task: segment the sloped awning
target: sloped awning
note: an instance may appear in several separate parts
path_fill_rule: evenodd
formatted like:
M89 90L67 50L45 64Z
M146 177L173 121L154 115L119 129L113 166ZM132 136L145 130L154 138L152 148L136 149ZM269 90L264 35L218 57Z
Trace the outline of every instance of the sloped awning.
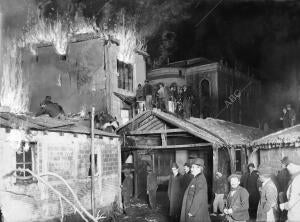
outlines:
M136 99L135 97L131 96L124 95L120 93L114 92L115 97L116 96L124 102L129 105L133 105L135 103Z

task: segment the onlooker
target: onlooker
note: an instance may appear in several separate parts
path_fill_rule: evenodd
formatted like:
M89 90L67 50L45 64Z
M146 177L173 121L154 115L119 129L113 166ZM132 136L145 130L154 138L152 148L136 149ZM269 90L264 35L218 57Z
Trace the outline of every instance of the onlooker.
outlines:
M162 110L160 111L166 111L166 106L167 108L166 102L167 104L166 95L166 90L163 83L160 83L159 85L159 89L157 93L158 95L158 108Z
M123 171L125 176L125 178L122 183L121 188L122 188L121 191L123 202L123 207L125 212L127 211L125 210L129 207L130 203L130 198L132 197L133 193L133 177L131 173L129 168L125 168Z
M157 175L154 173L152 168L148 164L147 169L148 174L147 177L147 192L149 200L149 202L151 209L156 209L156 193L158 186L157 179Z
M215 197L213 203L213 214L211 215L216 215L218 212L218 208L221 213L221 215L223 215L224 205L224 195L227 194L227 190L228 190L227 186L227 182L225 176L223 176L221 172L216 172L215 186L214 189Z
M288 188L287 193L287 202L283 203L280 204L280 209L283 210L287 210L288 212L287 217L288 221L300 221L300 162L299 160L295 161L290 159L290 158L285 157L282 162L286 167L289 172L293 178Z
M293 108L292 110L291 104L287 104L287 111L288 117L289 127L294 126L296 121L296 114L294 110Z
M287 169L285 164L287 160L287 157L284 157L281 161L282 165L282 169L278 172L277 176L278 186L278 192L279 192L278 196L278 200L279 204L286 202L287 202L287 196L286 194L291 178L289 171ZM286 221L287 219L287 211L285 210L280 210L279 213L279 221Z
M260 201L258 206L257 215L257 221L264 221L273 222L277 221L278 216L278 207L277 202L278 194L276 186L272 179L273 171L271 167L267 166L260 166L259 170L259 178L262 182L261 195Z
M249 195L249 211L250 219L251 219L255 220L257 213L257 209L260 198L260 196L258 186L258 180L259 176L257 170L255 170L255 166L253 163L249 163L251 164L248 164L248 172L247 172L242 176L241 181L241 186L242 186L248 191Z
M189 119L191 115L191 104L192 96L190 90L189 91L186 85L184 86L183 87L183 112L184 118L185 118Z
M138 106L138 113L140 113L144 111L145 109L145 99L143 89L141 85L142 84L138 84L138 87L136 91L136 99Z
M203 173L204 163L204 159L197 158L193 160L191 171L194 177L187 188L185 192L182 205L181 216L181 222L210 222L210 219L208 209L207 185L205 177Z
M176 113L179 117L183 118L184 116L183 98L183 89L184 88L180 87L178 93L178 99L176 103L177 103L176 106Z
M153 91L153 87L150 85L148 80L145 80L145 84L143 88L143 90L144 96L146 100L145 105L146 110L148 110L152 109L152 99Z
M182 175L180 175L178 165L175 163L173 163L172 166L172 175L170 175L168 187L168 195L170 203L169 214L170 217L172 222L179 222L180 218L181 209L182 203L183 191L182 193L181 185Z
M184 174L182 180L182 189L184 193L186 189L190 183L193 178L193 176L190 169L191 169L190 166L190 165L187 161L184 165Z
M239 187L240 181L240 176L236 174L232 174L228 179L230 181L231 189L228 195L227 200L227 207L223 210L226 215L227 220L230 222L238 221L240 222L245 221L249 219L249 214L248 210L249 206L249 194L246 189L240 186Z
M287 110L284 106L284 108L282 110L283 113L281 118L279 119L283 122L282 123L283 128L288 128L289 126L289 120Z
M176 103L178 95L177 93L177 89L176 85L171 85L170 90L170 95L168 103L168 111L174 113L175 113L176 107Z

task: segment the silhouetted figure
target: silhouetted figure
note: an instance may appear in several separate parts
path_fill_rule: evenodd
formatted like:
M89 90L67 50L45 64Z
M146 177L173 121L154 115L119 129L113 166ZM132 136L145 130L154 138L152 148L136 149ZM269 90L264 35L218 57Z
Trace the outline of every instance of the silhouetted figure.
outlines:
M47 114L51 117L54 118L62 118L65 114L65 113L62 107L58 104L51 101L51 97L50 96L46 96L46 98L40 103L40 107L36 114L37 117L42 115Z

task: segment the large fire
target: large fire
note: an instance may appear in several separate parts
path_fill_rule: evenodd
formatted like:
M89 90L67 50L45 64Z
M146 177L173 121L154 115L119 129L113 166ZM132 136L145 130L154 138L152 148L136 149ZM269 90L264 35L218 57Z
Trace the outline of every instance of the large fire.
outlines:
M128 63L134 64L135 54L135 50L144 50L144 42L139 38L137 37L139 36L134 27L130 27L120 26L112 33L112 35L121 42L120 43L118 55L118 59L123 62Z
M11 112L19 113L28 111L29 103L29 87L25 80L25 76L22 69L22 57L20 49L18 46L18 41L14 38L4 38L3 44L2 55L2 61L3 71L1 80L0 103L3 106L9 107Z
M112 30L102 30L96 25L95 21L90 21L83 18L77 19L76 21L67 19L61 17L54 20L48 20L44 18L39 18L25 27L20 33L13 38L5 38L3 46L3 72L1 81L0 104L2 106L8 106L12 112L18 113L23 112L27 112L29 107L29 88L28 81L22 69L22 48L28 48L35 56L37 53L37 47L42 44L46 44L53 45L57 54L66 56L68 45L73 36L81 34L91 33L100 37L107 38L107 39L111 36L119 40L120 42L118 55L117 56L119 60L124 62L134 64L135 54L135 49L144 50L145 45L134 28L134 25L127 27L123 24Z

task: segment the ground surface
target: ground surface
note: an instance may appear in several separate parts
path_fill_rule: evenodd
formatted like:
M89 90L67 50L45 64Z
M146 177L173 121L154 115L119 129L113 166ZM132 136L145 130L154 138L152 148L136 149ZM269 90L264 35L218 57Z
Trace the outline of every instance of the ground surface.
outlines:
M169 204L167 194L167 192L163 191L165 192L157 192L157 198L158 206L156 210L152 210L148 207L148 203L146 201L138 199L132 199L131 202L130 206L126 211L126 215L121 215L117 218L114 219L116 220L104 220L104 222L173 222L168 218ZM64 222L84 222L78 215L75 215L66 217L65 218ZM219 216L211 216L211 221L214 222L223 222L223 218ZM60 222L59 218L56 220L51 220L51 222Z

